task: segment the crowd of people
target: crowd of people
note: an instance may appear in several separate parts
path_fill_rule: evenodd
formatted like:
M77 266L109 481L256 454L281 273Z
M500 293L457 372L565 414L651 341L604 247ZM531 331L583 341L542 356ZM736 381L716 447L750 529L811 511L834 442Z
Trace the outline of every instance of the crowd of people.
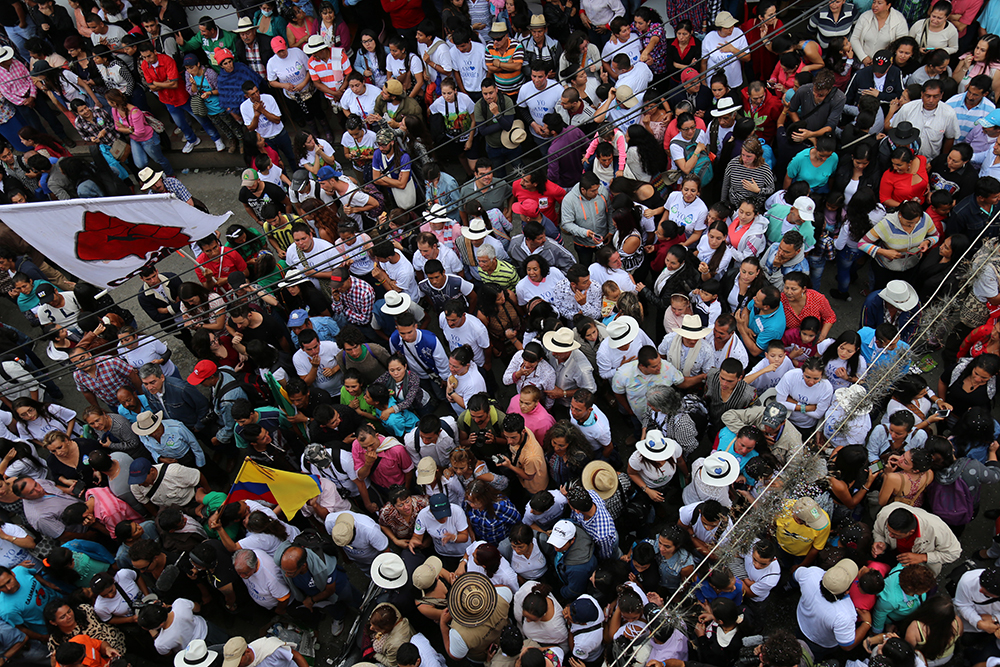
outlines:
M529 667L816 665L923 667L1000 665L1000 546L959 540L980 513L981 487L1000 481L1000 425L993 416L1000 365L1000 262L996 258L1000 197L1000 4L973 1L666 2L667 18L633 0L555 0L533 9L522 0L240 1L229 32L205 16L192 26L176 1L72 0L70 12L52 0L13 0L0 8L0 196L5 204L166 192L204 211L164 154L175 134L190 153L205 133L218 151L240 152L247 164L234 191L247 216L192 245L196 268L177 273L147 263L139 293L119 299L72 275L4 226L0 230L0 281L26 322L0 324L0 655L3 664L63 666L305 667L307 657L279 631L234 636L233 623L279 618L306 631L325 623L352 648L348 664L431 667L463 663ZM244 464L312 475L317 492L299 511L226 493ZM930 314L954 298L963 304L943 327ZM72 387L87 403L81 412L61 403ZM761 523L755 503L775 508ZM92 159L69 153L80 140Z

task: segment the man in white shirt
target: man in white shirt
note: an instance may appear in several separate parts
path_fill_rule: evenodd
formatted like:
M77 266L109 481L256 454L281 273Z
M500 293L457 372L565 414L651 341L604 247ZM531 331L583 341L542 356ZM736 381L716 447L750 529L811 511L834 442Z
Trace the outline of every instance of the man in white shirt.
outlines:
M425 75L428 81L437 85L437 92L439 95L441 81L446 77L453 76L453 67L451 57L451 48L446 41L434 35L435 27L432 21L426 19L417 26L415 38L417 43L417 52L425 67Z
M368 516L348 511L328 514L324 522L325 529L331 533L331 538L336 545L342 548L350 560L366 571L370 568L373 561L381 553L388 551L389 547L388 538L377 523Z
M959 580L954 599L954 606L963 621L964 633L983 633L996 634L1000 629L1000 591L1000 567L995 566L968 571Z
M570 403L570 420L572 424L578 427L591 446L595 453L600 452L606 457L611 455L613 448L609 419L599 407L595 405L593 392L586 389L578 389Z
M291 593L284 579L278 566L270 555L259 549L240 549L233 554L234 569L244 582L251 597L259 605L279 615L283 614L292 598Z
M383 242L374 246L371 250L371 255L378 262L372 273L372 277L383 284L387 291L396 291L405 293L415 302L419 301L420 293L413 266L391 243Z
M430 260L439 260L446 273L463 277L464 266L456 253L446 246L441 245L439 240L432 232L422 232L418 237L417 243L418 251L413 257L413 267L416 273L418 281L424 279L424 270L426 263Z
M436 554L444 560L446 564L457 564L471 542L468 520L462 508L450 502L445 494L439 493L431 495L428 506L418 512L410 547L411 551L415 549L428 546L432 543Z
M396 657L398 667L445 667L445 660L442 655L435 650L425 636L420 632L411 637L409 641L401 645L397 651Z
M616 86L628 85L641 105L644 93L654 77L653 73L647 64L641 61L633 63L628 54L620 53L613 58L613 67L617 75Z
M337 254L332 244L323 239L314 237L311 228L307 223L300 221L293 224L291 229L294 242L286 250L285 260L289 269L297 267L305 274L316 287L320 287L320 280L329 280L331 276Z
M317 333L311 329L304 329L298 336L300 349L294 353L292 361L298 376L308 385L323 389L334 395L338 395L343 381L341 370L337 358L341 350L335 341L321 341Z
M826 571L818 567L800 567L793 575L802 592L796 612L799 629L813 653L814 659L818 661L830 657L839 657L846 651L855 647L866 637L870 628L866 623L856 628L857 611L847 592L857 577L858 567L854 562L845 558ZM835 651L838 647L844 651Z
M452 351L465 344L469 345L472 350L474 363L481 368L487 368L487 357L486 353L491 347L488 331L483 323L476 317L467 315L467 308L464 300L455 298L447 301L439 316L439 324L444 338ZM492 360L492 352L489 359Z
M417 426L404 436L402 443L416 466L423 457L431 457L439 468L447 468L450 463L449 457L451 453L458 445L458 433L456 419L450 416L440 417L434 414L428 414L421 418Z
M472 32L465 27L455 30L452 36L454 44L450 54L454 71L458 73L456 80L462 92L468 94L479 93L481 89L481 84L486 75L485 55L486 49L483 43L472 41ZM489 5L489 0L480 0L481 4Z
M610 380L620 366L637 358L639 349L645 346L654 346L653 342L641 328L635 319L629 316L619 316L607 328L607 337L601 342L596 355L600 377Z
M918 153L931 160L940 155L949 153L955 140L960 136L960 128L955 110L946 104L941 103L943 93L940 80L934 79L928 81L923 85L921 99L906 103L892 117L890 126L898 129L901 123L907 122L920 131L920 147Z
M558 490L545 490L534 494L526 505L522 517L522 523L539 532L551 530L555 523L567 516L566 509L568 505L568 498Z
M527 110L531 120L530 132L537 139L544 139L547 135L543 120L545 115L549 113L555 113L558 108L563 89L559 83L548 78L549 65L541 61L535 61L531 67L531 80L522 85L517 96L517 106Z
M718 368L726 358L737 358L743 365L745 369L748 365L749 357L746 348L740 337L736 335L737 327L735 317L731 314L725 313L716 320L713 330L713 344L715 355L715 363L714 368Z
M730 12L722 11L715 16L715 25L717 29L707 34L702 43L702 53L706 55L708 69L721 68L725 73L729 87L733 89L739 89L743 84L742 63L750 60L751 55L749 51L747 39L742 31L734 26L739 23Z
M79 303L72 291L59 292L49 283L39 283L35 293L40 304L36 311L40 325L56 325L67 328L81 336L82 332L76 324L80 309Z
M290 139L282 121L281 111L272 95L261 94L257 86L251 81L247 81L241 86L246 100L240 104L240 111L243 122L247 129L260 135L269 146L281 152L288 165L297 165L299 161L295 154Z
M742 581L745 601L752 601L760 604L767 599L771 591L777 584L781 575L781 567L777 557L777 545L773 540L765 539L757 542L753 547L750 553L744 556L744 567L747 576Z
M613 18L625 16L625 9L621 0L583 0L580 4L580 19L589 33L589 40L599 47L603 46L610 36L608 27Z

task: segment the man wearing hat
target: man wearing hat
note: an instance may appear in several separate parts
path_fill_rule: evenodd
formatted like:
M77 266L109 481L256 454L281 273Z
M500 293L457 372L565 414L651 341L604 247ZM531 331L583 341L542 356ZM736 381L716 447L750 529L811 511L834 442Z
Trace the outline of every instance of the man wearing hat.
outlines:
M486 71L493 76L500 91L512 97L517 97L523 81L522 67L524 59L524 50L519 41L515 41L510 38L507 25L504 21L494 21L490 28L489 36L492 41L486 49Z
M234 430L236 423L231 413L233 403L239 399L248 400L246 392L231 370L224 367L220 368L215 362L205 359L197 363L187 378L187 382L193 386L201 385L210 389L210 398L213 410L220 422L220 427L210 440L213 447L219 447L231 444L234 439Z
M716 14L714 22L716 29L706 35L703 41L703 53L707 54L707 70L713 71L717 69L725 73L729 86L734 89L741 88L743 81L742 62L747 62L751 59L751 55L746 37L741 29L737 27L738 23L737 19L728 11L723 11Z
M272 558L279 567L285 583L298 605L291 608L290 613L299 618L310 618L316 621L320 620L316 613L328 613L334 618L332 634L338 636L344 630L344 620L349 608L359 609L362 602L361 597L351 584L345 571L338 563L336 558L319 550L293 545L289 540L278 545ZM382 567L385 572L399 572L389 567ZM379 557L394 556L394 554L383 554ZM377 570L373 565L373 577Z
M221 667L301 667L308 664L302 654L297 651L294 644L287 643L274 635L256 639L248 644L243 637L234 637L227 641L222 650L224 660Z
M329 165L325 165L317 171L317 177L321 192L321 198L325 203L329 203L338 198L342 206L341 210L346 222L352 222L357 225L361 225L363 221L361 214L375 210L379 205L379 201L362 190L354 179L345 175ZM352 260L359 261L356 255Z
M366 120L371 123L375 120L373 116L387 123L390 128L397 129L400 125L403 116L408 115L422 116L423 112L417 100L406 95L402 84L396 79L389 79L383 87L380 96L376 99L372 113ZM396 110L388 109L391 103Z
M538 544L550 563L554 563L554 570L562 585L559 595L564 599L570 600L581 596L588 588L591 576L597 568L598 561L593 540L586 532L567 519L562 519L556 522L549 533L541 532L537 534Z
M248 168L241 173L241 187L238 194L238 198L249 216L263 226L264 220L261 215L263 207L269 203L274 203L285 213L290 212L290 201L287 195L280 186L262 179L256 169Z
M308 171L304 169L297 169L291 174L288 190L289 199L295 210L300 216L306 213L300 204L309 199L319 199L325 203L331 203L334 199L323 191L318 182L312 179Z
M266 64L273 57L274 53L270 44L271 36L260 33L250 17L241 17L238 22L237 27L234 31L238 37L230 51L238 61L245 63L263 79L266 79ZM222 61L218 60L220 66Z
M475 663L485 663L489 656L488 650L500 637L502 631L507 624L507 617L514 592L505 586L497 588L484 574L467 572L456 578L448 595L448 605L439 622L446 653L455 660L461 661L464 657Z
M874 557L883 556L906 565L917 563L923 563L938 575L944 565L955 562L961 557L962 545L949 526L939 517L924 509L896 502L883 507L877 515L873 529L874 544L871 551Z
M732 133L736 123L737 114L742 108L734 97L724 97L719 99L710 114L712 118L708 126L707 132L709 139L708 147L712 153L719 154L727 138Z
M665 335L658 348L659 354L682 373L684 379L676 388L687 389L702 384L706 379L708 371L715 367L715 352L711 343L706 339L714 332L711 327L703 326L701 318L696 315L684 315L681 327L676 327Z
M984 117L976 121L973 128L963 140L971 145L978 159L972 159L975 164L993 162L990 153L996 140L1000 135L1000 111L995 110L990 112ZM988 91L992 85L991 81L987 86Z
M40 304L35 312L39 322L43 326L55 326L66 327L78 336L82 336L83 332L76 323L80 312L80 305L73 291L59 291L49 282L38 282L35 290L35 294Z
M163 411L155 413L146 410L138 415L136 423L132 425L132 429L156 460L161 463L176 463L192 468L201 468L205 466L205 457L200 445L192 432L182 423L176 420L163 418Z
M427 507L419 510L409 548L411 552L419 548L425 549L433 545L434 551L451 570L455 569L471 542L468 520L463 509L458 505L451 503L448 496L443 493L437 493L430 496Z
M315 331L320 341L327 341L336 342L336 338L340 332L340 328L336 321L329 317L321 316L310 316L308 311L304 309L296 309L291 312L287 324L293 347L299 348L298 335L304 331L309 330Z
M567 407L581 389L593 393L597 388L592 365L580 349L580 345L576 340L574 331L566 326L557 330L545 333L542 338L542 344L549 354L549 362L556 374L555 388L545 391L547 397L556 401ZM589 415L582 421L587 422L591 421Z
M165 175L165 172L158 172L149 167L144 167L138 174L141 184L141 190L145 191L151 194L162 194L169 193L191 206L194 206L194 199L190 192L182 182L170 175Z
M596 356L599 376L605 379L610 380L621 366L637 359L639 350L646 346L654 346L653 342L635 319L629 316L619 316L607 326L607 335L598 348Z
M880 50L873 56L871 67L865 67L855 73L851 79L846 94L846 108L853 113L857 114L857 107L862 95L877 96L884 111L888 111L888 105L891 101L900 97L903 89L903 74L899 67L893 65L893 53L888 50Z
M739 432L744 426L757 426L762 432L772 453L783 466L790 454L798 450L802 443L801 433L788 420L789 410L783 404L772 398L766 405L726 411L722 416L723 425L734 432Z
M366 515L348 511L328 514L324 522L325 529L330 533L335 544L343 549L348 558L364 569L369 569L378 555L389 551L389 541L386 535L375 521Z
M775 519L775 538L781 550L779 554L783 567L792 572L800 568L809 567L815 560L821 550L825 547L830 535L831 525L829 515L811 498L805 497L795 500L791 499L784 501L784 509Z
M605 617L601 606L592 596L584 594L578 597L563 609L563 616L569 625L569 633L573 637L572 652L572 657L583 663L585 667L599 667L603 662L604 647L603 642L603 624Z
M798 635L806 641L815 661L821 661L829 657L843 657L845 652L853 649L863 642L872 629L866 621L856 627L857 611L848 591L858 576L858 567L852 560L845 558L828 570L817 567L803 567L795 571L794 577L802 592L796 611Z
M541 61L547 64L550 70L557 68L562 51L561 45L547 33L547 23L544 14L533 14L530 19L529 24L530 39L523 43L525 53L524 57L528 62Z
M352 70L347 53L345 49L328 46L321 35L317 34L311 36L301 49L308 58L308 69L310 78L317 89L324 94L327 100L335 110L340 108L339 103L347 87L347 76Z
M921 100L914 100L905 104L892 117L890 122L891 128L898 128L901 123L908 122L919 131L921 143L917 154L926 156L929 160L950 152L954 142L961 134L955 110L946 104L942 104L943 91L941 81L933 78L922 85Z
M921 305L916 291L908 282L901 280L890 280L882 289L874 291L865 298L860 327L876 328L879 324L890 323L900 330L902 340L909 342L916 333L919 323L918 312ZM958 322L955 326L962 326Z

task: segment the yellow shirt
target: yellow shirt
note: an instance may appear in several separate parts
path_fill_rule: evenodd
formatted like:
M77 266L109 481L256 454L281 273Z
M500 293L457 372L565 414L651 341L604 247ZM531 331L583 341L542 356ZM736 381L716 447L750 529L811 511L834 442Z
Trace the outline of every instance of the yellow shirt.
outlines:
M822 530L814 530L807 525L798 523L793 517L792 510L796 500L785 500L784 505L785 509L776 520L776 538L780 547L793 556L801 557L807 555L811 547L822 550L825 546L830 534L830 525L829 518L824 511L823 515L827 517L827 526Z

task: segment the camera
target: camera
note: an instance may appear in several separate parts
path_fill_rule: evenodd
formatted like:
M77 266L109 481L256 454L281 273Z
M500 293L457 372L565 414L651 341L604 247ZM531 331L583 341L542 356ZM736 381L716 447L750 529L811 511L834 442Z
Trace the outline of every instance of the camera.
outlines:
M491 460L495 466L501 466L506 458L501 455L492 455Z

